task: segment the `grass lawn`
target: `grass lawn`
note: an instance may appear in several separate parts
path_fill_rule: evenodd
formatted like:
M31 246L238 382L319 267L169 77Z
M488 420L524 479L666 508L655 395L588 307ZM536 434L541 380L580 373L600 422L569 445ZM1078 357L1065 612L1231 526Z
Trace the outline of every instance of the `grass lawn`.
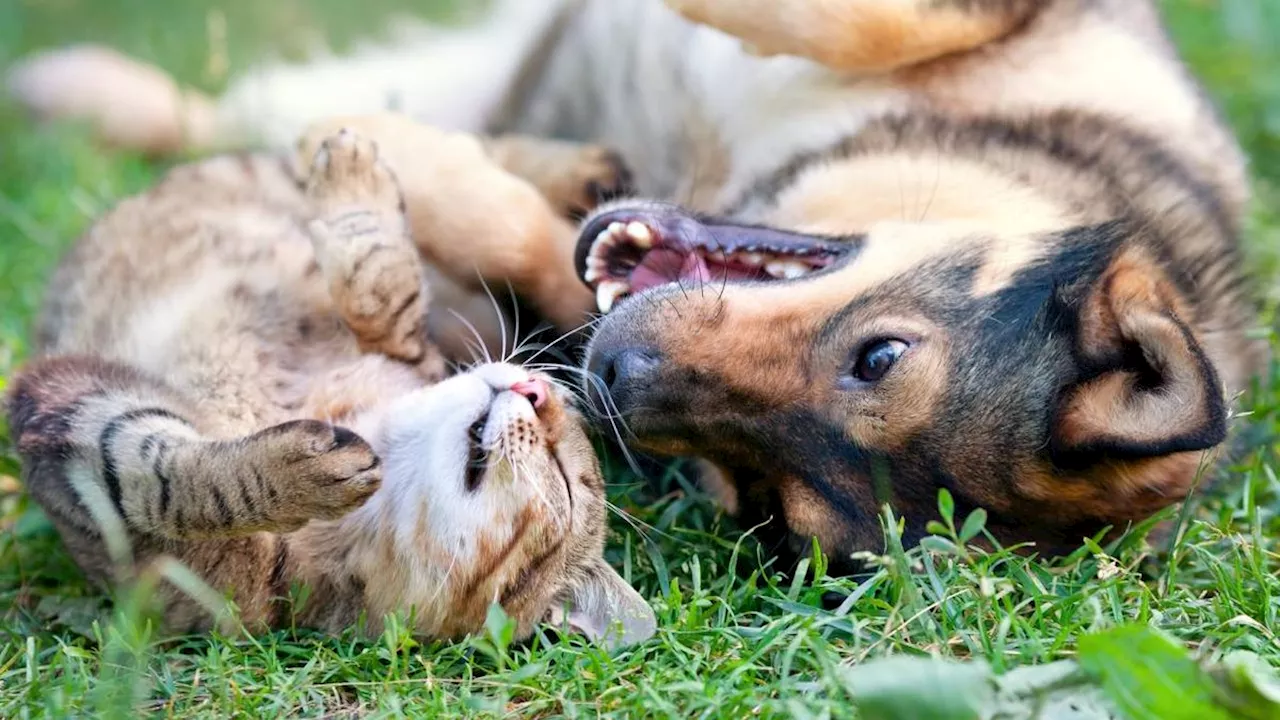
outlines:
M978 526L959 517L924 548L905 552L891 540L875 574L854 580L825 577L818 556L801 576L783 580L758 558L748 537L717 513L677 470L647 486L620 469L613 473L615 513L610 558L654 604L661 628L651 642L612 655L578 641L537 637L529 646L511 647L500 616L483 636L457 644L420 644L394 628L375 640L288 631L247 639L162 636L152 629L130 593L110 604L87 587L44 518L22 494L8 441L0 429L0 718L167 715L190 717L336 717L463 716L857 717L851 697L865 698L861 717L979 717L961 709L987 687L986 674L1062 661L1080 665L1051 664L1029 683L1085 698L1093 682L1154 709L1131 717L1216 717L1197 707L1222 686L1201 670L1240 650L1280 667L1280 578L1276 576L1280 497L1274 453L1280 390L1246 399L1249 454L1210 492L1169 513L1179 528L1170 550L1133 533L1110 548L1088 543L1072 558L1052 563L961 549ZM321 28L338 45L376 32L388 14L405 9L439 12L439 0L0 0L0 67L28 50L79 39L106 42L177 72L185 81L216 91L227 75L271 50L297 56ZM162 168L134 156L98 150L77 128L38 129L0 103L0 381L25 358L27 333L48 272L67 243L114 200L146 187ZM1258 199L1249 232L1249 248L1272 328L1280 255L1280 4L1272 0L1164 0L1176 38L1253 155ZM970 661L962 666L868 666L877 657L927 654ZM877 714L878 701L918 703L903 715ZM828 592L848 596L837 610L823 609ZM1158 629L1160 636L1142 635L1133 625Z

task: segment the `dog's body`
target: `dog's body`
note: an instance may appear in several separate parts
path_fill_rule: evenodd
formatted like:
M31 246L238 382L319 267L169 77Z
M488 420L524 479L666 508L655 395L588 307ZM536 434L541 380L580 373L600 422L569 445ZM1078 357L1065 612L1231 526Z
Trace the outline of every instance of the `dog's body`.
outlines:
M1014 7L989 37L957 38L954 56L943 47L920 63L894 58L892 44L853 33L840 42L846 47L882 47L882 54L835 69L798 56L754 56L741 39L681 17L660 0L506 0L477 27L406 34L401 44L363 49L351 57L328 58L308 65L267 65L238 77L212 107L198 95L170 96L145 79L153 103L146 116L131 115L125 103L147 94L133 85L116 91L118 124L103 129L126 143L163 151L260 145L287 147L317 119L394 110L443 129L474 133L513 132L599 143L621 151L635 175L638 194L712 210L727 206L740 191L802 152L825 149L884 114L927 111L953 116L1016 116L1060 110L1103 113L1160 138L1196 138L1172 148L1217 181L1233 204L1243 202L1247 182L1242 154L1170 46L1151 2L1056 0L1001 3L942 3L976 14ZM13 85L37 111L69 115L99 109L71 101L61 86L75 81L84 95L97 78L71 79L69 65L50 89L48 73L14 76ZM856 17L859 6L907 8L929 2L853 1L845 12ZM787 2L760 16L762 24L802 3ZM908 18L901 18L899 35L912 32ZM182 137L182 115L191 134Z
M238 81L217 105L200 102L149 119L156 148L279 141L324 114L374 112L392 103L421 120L479 133L518 133L600 143L618 150L631 168L638 194L659 201L610 203L588 219L577 252L577 270L597 292L602 311L631 293L598 327L586 362L601 404L624 419L640 448L702 457L744 515L786 519L781 538L798 551L815 535L838 560L879 543L878 506L889 500L918 537L943 486L964 505L988 507L997 536L1038 541L1047 552L1072 547L1083 536L1137 519L1186 496L1200 472L1204 453L1223 443L1231 404L1260 367L1264 350L1247 337L1254 318L1242 281L1237 238L1249 192L1243 155L1169 44L1152 3L1142 0L671 0L655 0L568 0L509 4L493 23L441 48L491 48L482 73L423 46L384 51L354 63L262 71ZM45 60L26 69L18 84L32 106L67 115L66 84ZM553 262L538 271L557 276L566 270Z

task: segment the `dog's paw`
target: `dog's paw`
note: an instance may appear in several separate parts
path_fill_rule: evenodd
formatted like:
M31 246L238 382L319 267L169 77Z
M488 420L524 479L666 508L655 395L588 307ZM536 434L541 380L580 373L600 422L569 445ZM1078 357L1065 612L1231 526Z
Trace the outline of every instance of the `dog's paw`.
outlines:
M598 146L587 146L582 148L576 161L569 167L563 182L560 201L565 214L577 218L583 217L602 204L631 192L633 184L633 175L620 154L610 149Z
M94 45L77 45L31 55L16 62L5 71L4 85L10 98L41 121L82 121L92 128L96 138L110 145L152 153L171 153L186 147L197 147L210 140L215 130L215 114L211 102L199 94L184 91L163 71L106 47Z
M562 216L580 219L601 204L631 191L632 187L632 174L621 156L615 151L601 146L525 137L498 138L490 147L491 155L503 169L533 185L552 208Z

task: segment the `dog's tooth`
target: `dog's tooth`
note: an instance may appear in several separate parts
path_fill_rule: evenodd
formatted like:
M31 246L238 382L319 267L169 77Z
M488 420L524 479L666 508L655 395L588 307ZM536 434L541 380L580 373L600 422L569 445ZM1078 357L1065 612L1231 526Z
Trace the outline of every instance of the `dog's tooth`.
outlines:
M609 224L607 231L615 237L619 237L625 234L626 228L624 223L615 221Z
M597 287L597 306L601 313L608 313L612 308L615 299L611 282L602 282Z
M801 277L805 275L809 272L809 267L804 263L792 261L793 262L788 263L784 273L787 279L793 279Z
M609 229L605 229L598 234L593 244L593 249L608 247L616 244L616 239Z
M597 304L600 312L605 313L610 312L617 299L626 293L629 288L627 284L619 281L606 280L597 287Z
M642 223L635 221L626 224L626 233L628 238L638 247L642 249L650 249L653 245L653 237L649 228Z
M765 257L759 253L749 252L739 254L735 257L738 261L747 266L756 267L762 266L765 262Z
M583 277L586 282L593 283L606 277L608 269L608 263L602 258L594 256L589 256L586 261L587 269Z
M765 266L768 273L773 276L778 278L793 279L800 277L806 274L808 270L805 264L792 260L776 260L770 262Z

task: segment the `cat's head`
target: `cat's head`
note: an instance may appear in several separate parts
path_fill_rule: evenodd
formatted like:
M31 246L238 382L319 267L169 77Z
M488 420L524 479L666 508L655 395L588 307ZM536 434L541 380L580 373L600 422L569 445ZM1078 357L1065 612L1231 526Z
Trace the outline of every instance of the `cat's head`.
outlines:
M566 391L548 379L511 364L486 364L400 399L390 406L372 440L385 465L383 486L362 512L373 522L393 524L386 551L396 554L386 562L382 577L368 577L369 585L380 584L388 602L412 603L417 627L436 636L456 636L482 628L489 605L496 600L518 624L517 635L528 636L540 622L548 621L613 645L639 642L654 634L656 617L645 601L602 557L607 526L605 487L598 458Z

